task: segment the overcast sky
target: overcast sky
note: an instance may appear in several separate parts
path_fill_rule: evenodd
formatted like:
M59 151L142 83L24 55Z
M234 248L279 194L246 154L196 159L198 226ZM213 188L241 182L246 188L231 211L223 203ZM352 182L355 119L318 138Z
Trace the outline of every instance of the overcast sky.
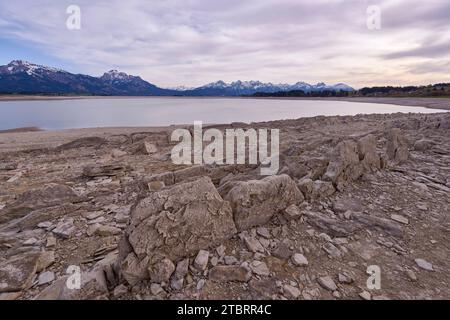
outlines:
M370 85L399 85L450 82L450 1L446 0L260 0L123 0L96 1L78 0L65 1L28 0L0 1L0 65L15 59L24 59L33 62L67 69L72 72L99 75L110 69L117 69L135 75L160 86L196 86L221 79L225 81L242 80L259 80L267 82L293 83L298 81L335 83L344 82L357 88ZM66 26L67 8L72 3L81 8L81 30L69 30ZM367 27L367 7L377 5L381 10L381 30L372 30Z

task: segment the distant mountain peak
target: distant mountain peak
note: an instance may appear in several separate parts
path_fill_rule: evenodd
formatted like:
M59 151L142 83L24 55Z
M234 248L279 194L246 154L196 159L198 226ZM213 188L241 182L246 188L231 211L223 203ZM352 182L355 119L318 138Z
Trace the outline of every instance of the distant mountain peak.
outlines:
M81 74L73 74L63 70L39 65L23 60L13 60L8 64L0 67L0 93L40 93L63 94L125 95L175 95L198 96L231 96L252 95L259 92L264 93L271 93L301 90L306 93L328 91L355 91L351 87L343 83L339 83L335 85L327 85L323 82L313 85L303 82L298 82L294 84L274 84L270 82L266 83L255 80L244 81L240 80L229 83L221 80L207 84L203 86L194 88L182 87L171 89L160 88L144 80L138 76L129 75L115 69L105 72L100 78Z
M26 73L31 76L39 73L48 72L58 72L63 70L44 66L36 64L23 60L13 60L7 65L0 68L0 74L7 74Z
M104 80L114 81L115 80L128 80L134 78L138 78L123 72L119 72L118 70L111 70L103 74L103 76L101 78Z
M222 94L223 95L243 95L253 94L257 92L267 92L271 93L285 91L300 90L305 92L330 90L331 91L354 91L351 87L342 83L335 85L328 85L322 82L317 83L316 85L312 85L305 82L298 82L292 85L283 83L278 84L274 84L270 82L266 83L254 80L245 81L239 80L229 83L219 80L220 81L213 82L197 88L193 90L206 95Z
M201 87L208 88L223 88L227 86L228 86L228 84L221 80L207 84Z

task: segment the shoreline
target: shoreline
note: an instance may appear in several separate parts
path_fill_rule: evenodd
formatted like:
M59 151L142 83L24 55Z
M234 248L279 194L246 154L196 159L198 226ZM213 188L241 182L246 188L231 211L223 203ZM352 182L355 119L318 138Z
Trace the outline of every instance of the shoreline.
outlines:
M403 97L249 97L217 96L140 96L46 96L20 95L16 96L12 95L0 95L0 102L23 101L41 101L64 100L97 99L153 99L157 98L170 99L251 99L280 100L291 100L334 101L359 102L362 103L389 104L394 105L416 107L421 107L433 109L450 110L450 98L437 98Z

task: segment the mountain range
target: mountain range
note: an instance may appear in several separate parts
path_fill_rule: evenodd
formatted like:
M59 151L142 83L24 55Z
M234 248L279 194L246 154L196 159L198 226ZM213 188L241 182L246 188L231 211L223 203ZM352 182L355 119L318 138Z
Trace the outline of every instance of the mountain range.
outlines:
M20 60L14 60L8 64L0 67L0 94L43 94L66 95L74 94L79 95L131 96L233 96L252 95L259 92L266 93L284 92L296 90L300 90L305 92L340 91L350 92L355 90L346 84L327 85L323 82L313 85L303 82L298 82L294 84L279 84L265 83L258 81L237 81L229 83L218 81L194 88L185 87L169 88L161 88L144 80L138 76L133 76L113 69L99 77L80 74L75 74L59 69L43 66Z

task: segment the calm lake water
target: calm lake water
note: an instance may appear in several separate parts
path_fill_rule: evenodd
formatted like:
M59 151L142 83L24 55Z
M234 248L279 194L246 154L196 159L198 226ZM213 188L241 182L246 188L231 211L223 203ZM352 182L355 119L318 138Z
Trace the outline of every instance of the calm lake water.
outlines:
M55 129L101 127L140 126L154 126L176 124L190 124L197 120L209 123L253 122L316 116L321 115L348 115L382 113L408 112L435 113L441 110L391 105L336 101L256 99L218 98L128 98L124 99L110 98L95 99L63 100L39 101L0 101L0 129L5 129L34 126L44 129Z

